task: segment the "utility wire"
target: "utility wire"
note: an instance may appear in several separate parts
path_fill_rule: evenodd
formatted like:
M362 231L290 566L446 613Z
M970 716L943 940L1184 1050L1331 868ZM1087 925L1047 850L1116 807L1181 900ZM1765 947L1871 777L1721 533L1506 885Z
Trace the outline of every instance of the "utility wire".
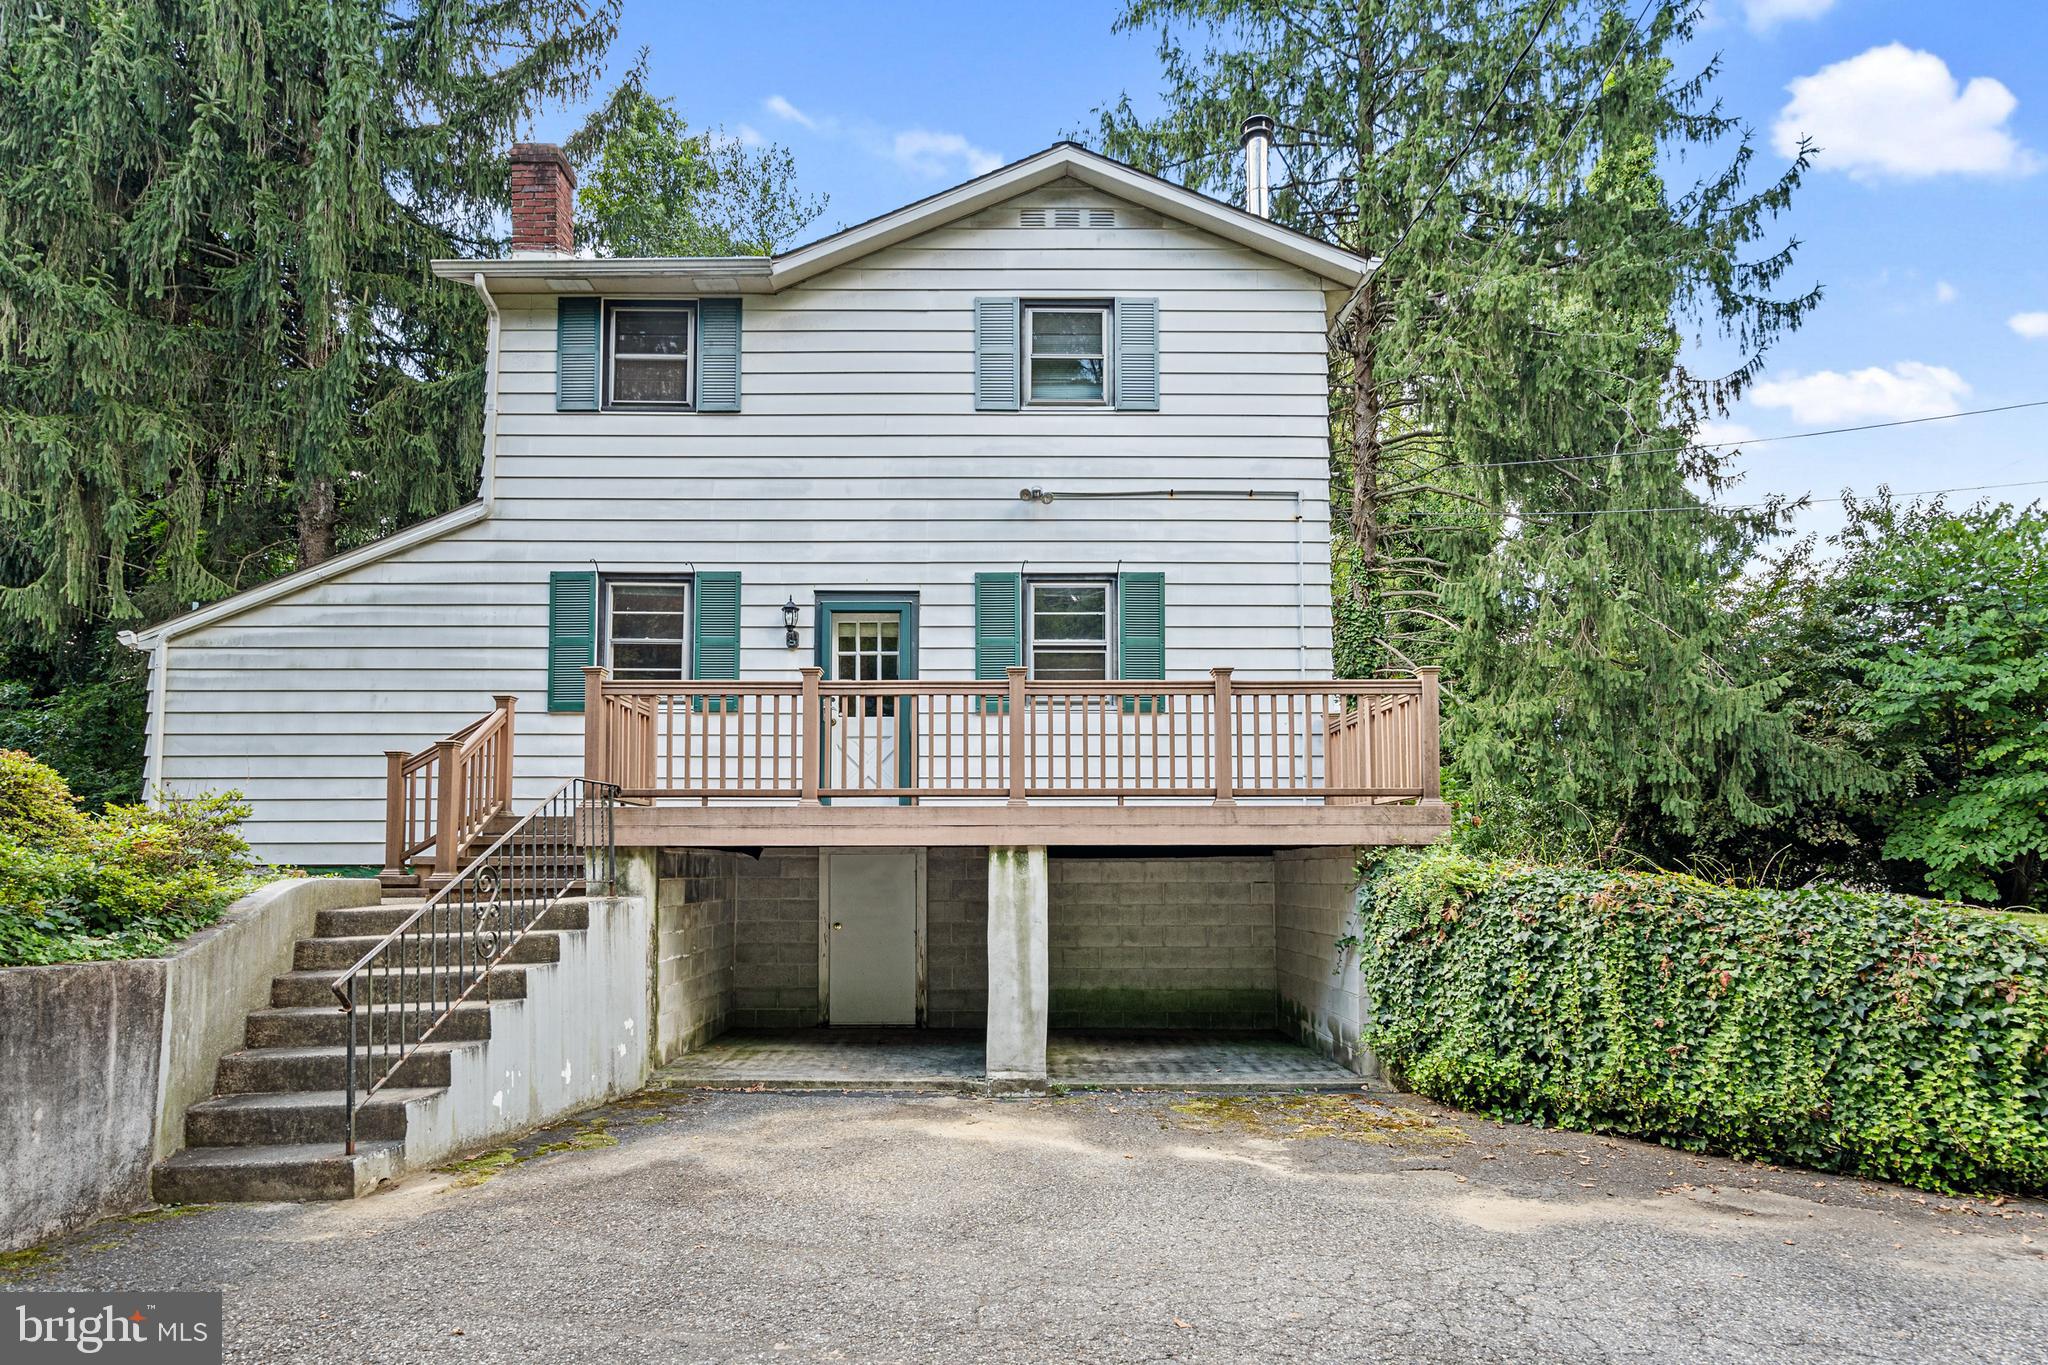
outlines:
M1453 467L1472 469L1499 469L1583 462L1679 453L1694 449L1727 448L1745 448L1756 445L1892 428L2048 406L2048 398L1984 408L1918 417L1725 441L1693 441L1672 445L1629 448L1601 454L1536 457L1513 460L1464 463Z
M1702 513L1722 513L1769 510L1782 504L1765 503L1730 505L1698 503L1688 505L1548 511L1504 510L1503 515L1527 518L1588 517L1629 514ZM2005 483L1997 483L1922 490L1892 496L1908 498L1920 498L1954 493L2041 486L2048 485L2048 478ZM1854 499L1858 494L1824 498L1787 498L1786 502L1800 502L1808 505L1841 503Z

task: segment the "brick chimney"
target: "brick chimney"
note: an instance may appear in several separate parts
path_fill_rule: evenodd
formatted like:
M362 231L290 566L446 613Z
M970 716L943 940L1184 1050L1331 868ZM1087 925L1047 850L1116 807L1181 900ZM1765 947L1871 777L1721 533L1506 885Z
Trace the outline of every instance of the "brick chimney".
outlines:
M573 217L575 176L565 152L557 145L544 143L514 143L510 151L511 251L513 255L571 255L574 251Z

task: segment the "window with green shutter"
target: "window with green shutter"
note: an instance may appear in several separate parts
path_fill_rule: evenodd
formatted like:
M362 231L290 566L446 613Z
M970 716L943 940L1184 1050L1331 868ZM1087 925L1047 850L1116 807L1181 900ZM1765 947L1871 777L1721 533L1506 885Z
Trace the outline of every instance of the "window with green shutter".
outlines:
M585 683L583 669L595 663L598 583L595 571L557 571L550 575L547 688L548 711L552 712L582 712L585 708Z
M1159 314L1157 298L1119 298L1115 301L1114 398L1116 409L1128 411L1158 411L1160 407L1159 370Z
M1123 680L1163 680L1165 676L1165 637L1163 573L1156 572L1126 572L1118 577L1118 677ZM1162 696L1127 696L1122 700L1126 710L1164 706Z
M974 344L974 407L986 411L1016 411L1020 405L1021 300L1014 298L981 298L973 302Z
M600 334L600 299L594 298L558 299L556 354L556 403L558 411L596 411L599 406Z
M981 572L974 576L974 675L977 680L1006 681L1008 668L1023 663L1022 574L1015 572ZM993 694L975 699L977 707L1003 705L1002 698Z
M741 666L741 574L731 571L706 571L696 575L694 627L692 650L692 677L698 680L738 680ZM710 709L738 709L737 697L704 699Z
M742 306L739 298L706 298L698 304L699 327L698 370L695 408L701 412L729 413L741 411L741 344Z

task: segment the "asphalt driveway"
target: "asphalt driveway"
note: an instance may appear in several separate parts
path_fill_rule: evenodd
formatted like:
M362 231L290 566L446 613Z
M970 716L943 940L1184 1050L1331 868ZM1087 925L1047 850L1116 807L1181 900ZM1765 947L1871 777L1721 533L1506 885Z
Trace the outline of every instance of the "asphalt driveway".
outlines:
M673 1091L599 1110L460 1169L414 1177L351 1206L225 1206L100 1226L59 1242L0 1281L16 1288L225 1288L229 1359L258 1362L829 1360L2029 1361L2048 1355L2048 1206L1944 1199L1882 1185L1688 1156L1652 1146L1473 1121L1400 1097L1101 1095L1025 1100Z

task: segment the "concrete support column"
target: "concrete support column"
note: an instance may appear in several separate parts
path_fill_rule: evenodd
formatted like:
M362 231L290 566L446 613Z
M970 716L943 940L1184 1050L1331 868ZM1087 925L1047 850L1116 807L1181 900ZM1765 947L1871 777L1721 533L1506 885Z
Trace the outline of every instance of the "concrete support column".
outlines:
M988 854L988 975L986 1071L994 1089L1036 1089L1045 1085L1049 982L1048 927L1049 881L1045 847L991 847Z

